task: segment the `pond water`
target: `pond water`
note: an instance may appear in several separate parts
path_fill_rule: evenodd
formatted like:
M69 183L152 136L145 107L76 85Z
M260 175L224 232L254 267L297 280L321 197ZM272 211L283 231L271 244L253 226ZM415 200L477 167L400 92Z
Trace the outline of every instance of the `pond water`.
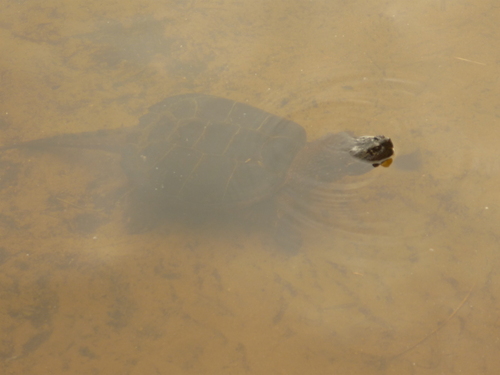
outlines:
M346 1L193 1L75 1L48 0L41 3L6 0L0 6L0 98L0 145L69 133L134 126L150 106L172 95L193 92L215 95L243 102L302 124L311 141L329 132L350 131L356 134L383 134L392 138L397 153L393 164L357 178L349 177L332 185L332 191L317 191L309 214L299 218L304 245L293 255L275 248L271 236L246 224L209 221L198 225L167 221L143 233L129 233L123 218L128 194L127 180L115 154L70 149L45 152L9 150L0 154L0 373L5 374L306 374L496 374L500 371L499 310L500 277L498 249L500 212L498 142L500 138L499 7L494 0Z

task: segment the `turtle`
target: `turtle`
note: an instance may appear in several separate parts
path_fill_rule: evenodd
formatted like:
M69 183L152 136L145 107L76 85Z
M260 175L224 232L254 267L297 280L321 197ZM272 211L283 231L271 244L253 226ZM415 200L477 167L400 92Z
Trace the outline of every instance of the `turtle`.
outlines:
M263 206L274 213L268 223L273 229L273 236L280 247L300 248L302 238L292 226L292 218L277 207L276 200L288 205L295 197L304 195L313 187L331 183L345 176L363 174L380 165L388 165L392 160L394 149L391 139L382 135L354 137L350 132L329 133L308 143L305 129L296 122L272 114L247 104L220 97L202 94L191 93L168 97L150 107L133 127L60 135L0 147L0 151L18 148L32 148L71 147L100 150L121 154L121 166L133 186L131 211L137 212L131 226L140 227L149 220L154 222L164 213L180 216L214 217L222 213L233 213L252 207Z

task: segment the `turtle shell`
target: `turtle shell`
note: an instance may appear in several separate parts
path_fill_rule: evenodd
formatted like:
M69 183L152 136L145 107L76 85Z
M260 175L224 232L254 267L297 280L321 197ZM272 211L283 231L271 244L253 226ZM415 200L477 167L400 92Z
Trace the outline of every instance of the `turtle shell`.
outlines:
M170 97L152 106L147 114L141 117L134 139L129 139L129 149L123 153L123 167L135 185L149 192L156 203L190 205L194 207L234 207L248 205L269 197L283 185L293 159L306 143L306 133L301 125L245 104L222 98L199 94L187 94Z

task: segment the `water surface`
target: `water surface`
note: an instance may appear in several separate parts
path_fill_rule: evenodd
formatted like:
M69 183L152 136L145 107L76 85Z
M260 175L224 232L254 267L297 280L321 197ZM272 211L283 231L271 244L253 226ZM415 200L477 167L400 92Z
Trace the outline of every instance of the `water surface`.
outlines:
M312 140L328 132L348 130L358 134L385 134L393 139L398 157L389 169L378 168L368 175L335 184L335 192L318 192L315 218L303 218L303 246L296 256L276 251L268 235L237 225L204 224L195 228L170 222L143 234L127 234L123 221L126 179L115 156L102 153L63 151L44 153L10 151L0 157L0 333L0 367L5 374L51 373L58 374L164 373L185 374L496 374L500 369L498 333L498 248L500 208L497 150L499 111L499 9L495 1L338 1L121 1L46 1L41 4L7 0L0 5L0 78L0 145L58 134L135 125L147 108L168 96L189 92L201 92L245 102L302 124Z

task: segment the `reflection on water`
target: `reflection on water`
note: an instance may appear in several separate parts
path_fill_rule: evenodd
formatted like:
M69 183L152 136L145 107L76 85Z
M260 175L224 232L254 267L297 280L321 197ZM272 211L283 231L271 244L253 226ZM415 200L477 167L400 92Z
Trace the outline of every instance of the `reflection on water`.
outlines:
M181 374L288 373L412 374L469 373L496 374L499 369L497 334L498 319L497 226L499 205L496 154L498 104L496 40L498 11L489 0L473 3L440 1L409 5L406 1L353 3L285 1L269 2L122 2L118 8L111 2L64 2L53 0L36 7L29 2L7 1L1 4L2 94L0 121L1 146L58 134L131 127L151 105L170 96L187 92L203 92L246 103L303 125L310 141L330 132L351 131L355 134L386 134L396 145L396 160L390 168L336 181L329 189L319 188L310 193L306 204L292 208L303 234L303 247L293 256L275 249L272 238L247 223L205 221L201 226L169 221L145 233L128 234L121 217L131 193L118 157L97 151L3 152L0 158L0 315L0 367L3 373L177 373Z

